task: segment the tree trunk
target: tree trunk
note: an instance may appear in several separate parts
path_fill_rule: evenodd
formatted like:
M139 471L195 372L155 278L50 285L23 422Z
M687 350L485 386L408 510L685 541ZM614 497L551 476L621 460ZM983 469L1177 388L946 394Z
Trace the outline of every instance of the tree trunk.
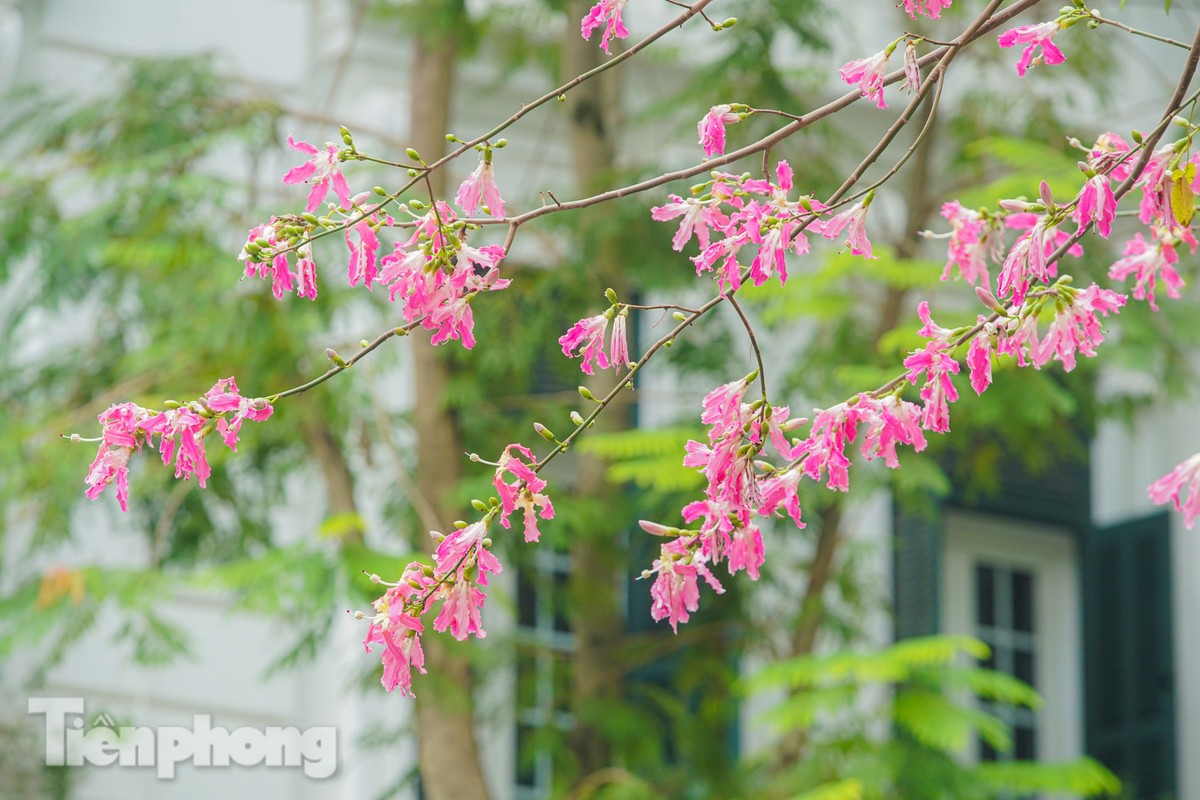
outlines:
M616 592L623 578L620 555L612 540L622 531L606 530L574 537L571 549L573 567L570 584L573 632L576 639L572 693L576 724L569 738L582 781L611 765L611 745L591 720L595 713L623 696L623 671L612 664L625 632L623 616ZM606 182L615 162L614 136L616 100L615 71L610 71L573 89L566 97L576 191L591 194ZM624 298L622 261L614 243L607 243L598 248L587 272L595 304L604 304L603 291L610 286ZM568 25L563 45L562 70L563 79L583 73L599 64L603 56L595 41L583 42L576 26ZM605 465L597 458L579 457L576 492L600 501L618 491L604 478ZM597 420L596 431L628 429L630 422L629 405L619 401ZM615 386L616 374L609 371L586 381L595 396L604 396ZM567 4L568 21L584 17L590 4L587 0L573 0ZM605 207L590 210L580 224L584 226L611 212Z
M486 800L489 796L482 772L475 734L472 695L473 681L465 645L450 645L437 633L423 638L428 676L416 690L417 731L420 773L426 796L432 800ZM446 407L447 368L439 353L421 336L413 336L415 396L414 423L417 433L417 490L444 530L461 514L449 504L448 496L461 477L462 451L457 421ZM408 141L428 163L444 154L458 46L454 22L448 22L434 31L415 36L410 82L411 92L411 123ZM430 176L435 197L443 196L447 187L443 171ZM465 22L465 11L459 1L437 10L437 14L456 15ZM430 543L425 531L418 533L414 544L427 548Z

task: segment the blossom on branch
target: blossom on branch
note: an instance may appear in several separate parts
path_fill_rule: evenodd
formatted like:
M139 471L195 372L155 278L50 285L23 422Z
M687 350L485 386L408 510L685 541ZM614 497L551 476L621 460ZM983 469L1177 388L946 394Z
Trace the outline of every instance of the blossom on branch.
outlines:
M942 204L940 213L952 226L946 264L941 277L943 281L948 280L953 268L957 268L959 274L963 280L973 285L991 286L987 259L996 257L1001 238L996 228L977 211L965 208L957 200Z
M865 230L865 220L873 195L869 193L863 201L829 219L820 222L820 233L827 239L837 239L844 229L847 233L845 242L850 248L853 255L874 259L872 247Z
M878 108L887 109L883 96L883 82L886 75L887 62L895 45L864 59L852 60L839 68L839 74L846 83L859 88L862 97L874 100Z
M554 519L555 511L549 497L541 492L547 487L547 482L539 477L533 469L538 460L529 449L515 443L507 446L500 457L493 481L501 502L501 526L510 528L509 516L519 508L524 512L524 538L527 543L539 541L540 532L537 526L537 513L540 508L540 517L545 520ZM517 479L512 484L504 480L505 472ZM521 461L522 456L527 462Z
M294 149L312 156L310 160L289 170L283 178L283 182L290 185L307 182L312 184L305 209L309 213L316 211L332 186L343 208L347 209L351 208L351 198L348 185L340 170L339 150L333 145L327 143L325 152L318 150L315 146L303 141L297 141L290 135L287 139L288 145Z
M622 39L628 37L629 33L622 21L621 14L627 0L599 0L589 11L581 21L581 35L586 40L590 40L593 31L603 24L604 30L601 40L601 47L606 54L610 54L609 45L610 38Z
M934 19L939 19L942 10L950 7L953 0L904 0L905 11L915 20L918 14L924 15Z
M505 214L505 205L495 181L490 148L484 152L476 169L462 182L457 191L455 201L466 214L473 215L481 203L486 206L487 213L496 218L503 218Z
M211 471L206 455L203 433L207 421L187 406L161 412L138 423L139 429L145 432L147 443L155 436L160 436L159 449L164 466L175 460L175 478L185 478L195 476L200 487L204 488Z
M690 613L697 611L699 602L698 577L703 577L716 593L721 594L725 591L723 587L695 552L687 548L683 538L678 538L663 544L659 558L655 560L649 574L658 574L651 589L652 604L651 615L654 620L668 619L675 633L680 622L686 623L690 618Z
M133 452L141 448L139 424L151 417L153 413L133 403L113 404L97 417L102 427L101 442L85 481L88 487L85 495L93 501L111 484L115 482L117 499L122 511L128 511L128 461Z
M1116 199L1108 176L1104 174L1097 174L1088 179L1076 199L1077 204L1073 216L1080 227L1094 221L1098 232L1104 238L1108 238L1116 213Z
M425 596L435 588L435 582L424 565L415 561L407 565L397 584L389 584L385 594L372 603L374 614L363 642L366 652L370 653L372 644L381 643L385 646L381 657L384 668L381 682L386 691L391 692L399 687L401 695L412 697L411 681L413 667L424 675L424 656L419 637L425 628L419 617L424 611ZM384 584L377 576L372 576L373 582Z
M708 113L698 122L697 127L699 142L707 156L711 156L724 153L726 145L726 134L725 125L734 124L741 121L741 116L732 111L732 106L728 104L720 104L712 107Z
M1040 366L1053 359L1059 360L1068 373L1077 365L1075 356L1077 352L1089 357L1096 356L1095 347L1103 341L1104 337L1097 314L1107 315L1117 313L1127 300L1125 296L1111 290L1103 289L1094 283L1082 291L1067 289L1074 297L1065 308L1061 305L1045 336L1033 351L1034 364Z
M217 421L217 431L227 446L235 451L242 422L247 419L254 421L264 421L272 415L274 407L263 398L247 398L240 396L235 377L220 380L207 392L203 396L205 405L212 411L222 415Z
M1136 283L1132 293L1133 297L1140 300L1147 300L1151 309L1158 311L1154 292L1159 279L1164 285L1169 298L1178 299L1184 282L1175 269L1178 259L1174 244L1175 238L1156 229L1154 246L1144 240L1140 233L1136 233L1133 239L1126 243L1123 257L1115 262L1109 270L1108 275L1112 280L1124 280L1131 275L1136 275Z
M923 350L916 351L904 360L903 364L908 370L905 378L914 385L924 377L924 384L919 394L924 402L921 423L924 428L939 433L949 432L949 403L958 400L959 396L951 378L951 374L957 374L960 370L958 362L946 351L947 343L934 340L928 343Z
M1196 520L1200 515L1200 452L1178 464L1171 472L1152 483L1148 489L1148 495L1154 504L1161 504L1171 501L1177 511L1182 511L1185 516L1185 526L1189 529L1193 528ZM1181 498L1186 488L1187 498Z
M1057 20L1042 23L1016 27L1003 32L998 37L999 47L1010 48L1020 44L1026 45L1016 66L1017 74L1023 77L1030 66L1040 64L1053 65L1062 64L1066 57L1052 41L1053 36L1061 29ZM1040 46L1043 51L1035 61L1034 52Z

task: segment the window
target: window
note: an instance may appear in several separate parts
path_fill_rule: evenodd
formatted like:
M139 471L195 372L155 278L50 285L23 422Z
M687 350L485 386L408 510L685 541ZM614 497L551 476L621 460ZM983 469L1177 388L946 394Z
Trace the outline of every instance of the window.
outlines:
M1052 761L1069 760L1082 754L1082 649L1077 542L1068 529L1018 519L951 510L945 516L941 609L942 630L947 633L971 635L986 642L993 652L985 665L1015 676L1033 686L1043 696L1044 704L1039 710L986 707L1012 726L1015 749L1009 754L998 754L982 742L972 756L981 760L1037 758Z
M572 560L568 554L540 548L533 555L533 564L520 568L517 578L518 641L516 659L516 749L515 779L517 800L534 800L552 795L553 763L557 748L563 740L561 732L571 729L573 721L568 705L574 642L565 613L565 602Z

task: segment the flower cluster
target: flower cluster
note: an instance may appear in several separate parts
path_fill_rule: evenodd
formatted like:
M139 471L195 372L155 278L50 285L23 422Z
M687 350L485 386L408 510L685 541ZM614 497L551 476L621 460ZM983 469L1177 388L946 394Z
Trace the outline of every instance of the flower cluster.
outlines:
M789 418L789 408L771 406L760 399L751 404L743 401L752 376L714 389L704 399L701 421L709 427L708 443L689 441L683 465L700 469L707 479L705 498L684 506L681 516L689 524L700 522L696 530L681 530L643 521L642 527L650 533L670 537L661 547L660 557L642 577L657 576L651 590L653 619L667 619L674 629L698 608L698 579L702 576L716 593L725 591L708 566L725 562L731 575L744 570L756 581L765 556L761 530L752 520L784 508L802 528L795 473L760 475L763 465L754 461L769 441L779 455L790 460L794 450L785 433L807 421Z
M505 254L502 246L492 245L475 248L466 243L465 226L456 223L457 217L446 203L440 201L420 216L401 205L401 210L413 216L414 230L409 239L396 243L393 252L381 258L378 282L389 287L389 300L402 303L402 316L410 323L419 320L424 328L432 332L431 342L435 345L454 339L460 340L464 348L471 349L475 343L473 332L474 320L470 305L477 293L505 289L512 281L500 278L498 266Z
M175 462L175 478L195 477L199 486L204 487L210 474L204 440L215 429L227 446L235 450L243 420L263 421L273 414L273 406L263 398L247 398L240 395L234 377L219 381L198 400L161 411L148 410L133 403L114 404L98 416L102 431L98 452L86 479L88 498L94 500L111 484L115 483L118 502L123 511L128 511L128 462L131 455L145 444L153 445L154 437L158 437L158 449L165 466Z
M370 206L371 193L352 196L339 167L341 153L331 144L325 152L288 137L290 146L314 156L310 161L287 172L283 182L291 184L307 181L313 184L304 213L271 217L269 221L252 229L238 259L245 261L245 276L271 280L273 293L278 300L294 289L300 297L317 298L316 269L312 254L312 236L317 229L341 230L349 253L347 274L350 287L361 284L370 291L377 282L389 287L389 299L402 301L404 318L431 331L433 344L459 339L468 350L474 343L471 301L478 292L504 289L511 281L499 277L498 265L506 253L500 245L472 246L466 242L468 227L445 202L439 201L428 207L418 202L398 206L412 232L408 239L395 244L392 253L380 257L380 229L396 226L398 221L383 210L385 202ZM505 206L494 179L491 145L484 147L478 168L460 184L455 202L469 215L482 206L494 217L504 217ZM341 206L330 206L325 217L313 214L332 187ZM298 259L294 271L289 256L294 252ZM344 139L350 143L349 133L343 130Z
M500 573L504 567L491 551L492 541L487 535L490 522L498 516L503 527L510 528L509 516L519 509L524 512L525 542L536 542L539 537L536 518L553 519L555 509L545 491L548 484L535 473L536 459L529 449L516 443L506 446L497 464L493 483L499 495L488 503L477 500L471 504L484 513L483 518L470 524L459 522L450 534L430 532L437 545L430 565L419 562L409 563L396 583L388 583L371 574L371 582L389 587L373 604L374 615L356 614L359 619L371 619L364 645L369 653L373 644L382 644L383 686L389 692L399 688L402 695L412 696L412 669L425 673L420 636L425 631L423 618L440 600L441 604L432 626L435 631L447 631L459 642L473 635L478 638L487 637L481 621L489 576Z
M710 181L693 187L690 199L670 194L670 202L652 209L652 218L659 221L681 218L673 240L673 248L679 252L693 236L702 249L692 260L698 274L714 271L721 293L737 291L743 279L741 253L744 248L753 247L755 254L749 265L748 277L755 286L763 285L775 274L783 284L787 279L786 254L806 255L811 247L805 231L809 230L832 240L846 235L846 243L856 256L874 257L865 229L865 218L873 197L870 193L859 203L827 219L818 218L829 207L807 195L790 200L795 175L787 161L779 161L776 167L774 181L714 172Z

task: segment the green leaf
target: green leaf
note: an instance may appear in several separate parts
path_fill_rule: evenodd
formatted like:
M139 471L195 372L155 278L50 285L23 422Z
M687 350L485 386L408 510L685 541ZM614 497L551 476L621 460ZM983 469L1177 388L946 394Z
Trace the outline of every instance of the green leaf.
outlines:
M999 791L1018 793L1045 792L1067 792L1084 796L1107 795L1118 795L1121 790L1121 782L1112 772L1091 758L1083 757L1073 761L1060 763L1052 763L1021 761L1003 761L977 765L978 774Z
M826 784L793 796L791 800L861 800L864 796L864 787L860 780L854 779L846 779L832 783Z

